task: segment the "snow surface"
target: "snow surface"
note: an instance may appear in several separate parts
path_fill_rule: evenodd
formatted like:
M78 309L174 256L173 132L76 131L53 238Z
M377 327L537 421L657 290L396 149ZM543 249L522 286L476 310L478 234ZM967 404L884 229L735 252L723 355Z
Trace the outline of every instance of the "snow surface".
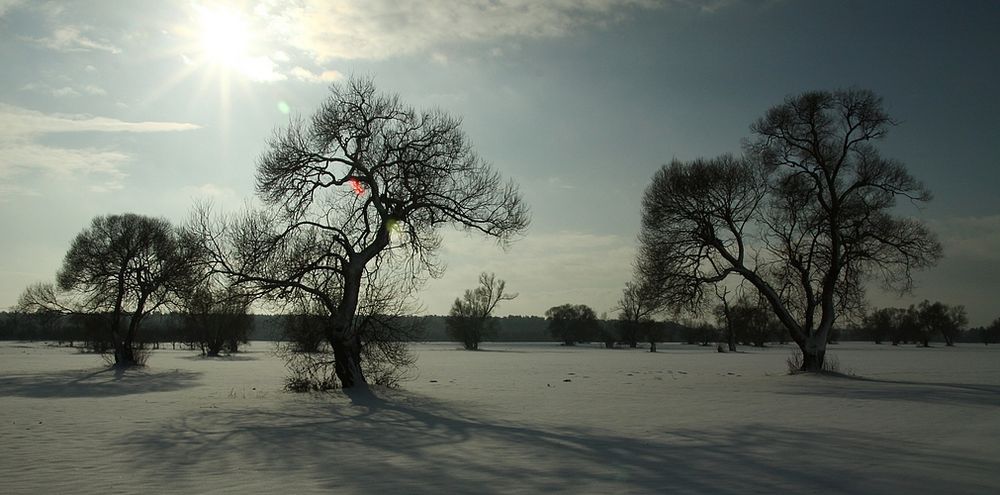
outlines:
M1000 493L1000 347L967 345L925 349L856 343L831 346L843 371L857 374L854 378L786 374L787 346L720 355L712 348L663 344L659 353L543 344L486 344L481 352L459 351L454 344L417 344L418 369L400 391L377 390L374 396L350 398L342 393L296 394L281 391L285 370L269 343L259 342L233 358L204 359L189 351L156 350L145 369L118 373L102 369L99 357L43 344L0 342L0 493L479 493Z

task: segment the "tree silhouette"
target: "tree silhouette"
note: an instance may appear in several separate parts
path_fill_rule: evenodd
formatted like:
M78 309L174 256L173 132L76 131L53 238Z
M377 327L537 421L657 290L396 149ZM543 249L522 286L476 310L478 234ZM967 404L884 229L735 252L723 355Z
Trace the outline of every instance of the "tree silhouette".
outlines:
M662 301L658 298L654 288L639 281L631 281L626 283L621 296L615 309L619 310L617 323L621 339L632 348L637 347L638 341L643 338L643 323L652 321L654 315L662 309Z
M57 276L57 284L37 284L28 288L22 296L19 305L22 309L58 311L67 314L107 314L106 327L114 352L114 364L121 367L142 364L142 357L137 351L136 335L144 318L150 313L175 301L179 293L192 284L197 277L192 265L198 250L195 244L184 237L165 220L129 213L95 217L91 224L74 238Z
M199 347L204 355L211 357L219 356L222 351L230 353L237 352L240 345L247 343L252 324L251 317L248 313L251 302L250 297L232 285L208 278L182 295L180 306L183 311L187 336L190 343Z
M599 328L596 313L588 305L579 305L566 304L559 306L553 307L546 311L545 315L549 323L549 330L553 337L561 341L568 346L574 345L578 342L584 342L589 341L598 334Z
M295 119L274 135L257 164L257 191L266 208L228 221L214 222L204 207L196 215L193 224L212 256L215 270L229 274L239 282L253 286L257 293L279 299L298 292L310 295L325 307L329 316L323 332L333 351L337 378L344 388L368 385L362 367L362 352L370 335L356 320L359 304L371 290L368 280L380 278L379 271L387 268L408 271L411 290L421 273L440 274L434 255L440 243L439 227L448 225L485 234L504 244L527 227L528 213L514 182L505 182L491 166L476 155L458 120L440 111L419 112L402 104L397 96L380 93L370 79L352 78L331 86L331 95L309 121Z
M930 192L897 161L882 157L874 144L885 136L893 122L883 109L881 99L870 91L853 89L844 91L818 91L799 94L774 107L750 127L754 135L744 143L745 157L724 156L685 163L677 160L657 172L644 196L639 267L648 283L657 287L675 305L691 305L702 301L704 289L733 275L750 283L765 298L778 319L802 351L802 371L821 371L828 338L838 317L861 308L867 281L878 277L885 286L904 292L912 288L912 271L933 265L941 257L941 248L934 235L919 221L892 215L898 197L917 203L931 200Z
M480 275L478 288L465 291L462 298L456 298L450 311L446 323L449 335L453 339L463 343L466 350L478 350L481 341L495 337L497 331L495 322L491 317L493 310L500 301L513 300L518 295L505 293L505 281L496 279L494 274L488 274L484 272Z

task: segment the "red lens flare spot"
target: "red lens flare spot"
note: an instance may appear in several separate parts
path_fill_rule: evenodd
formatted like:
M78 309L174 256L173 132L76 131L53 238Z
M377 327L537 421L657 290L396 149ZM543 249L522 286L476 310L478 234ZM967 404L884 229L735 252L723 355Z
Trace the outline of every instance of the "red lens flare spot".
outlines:
M355 178L350 178L348 181L350 185L356 194L360 196L364 194L365 190L364 186Z

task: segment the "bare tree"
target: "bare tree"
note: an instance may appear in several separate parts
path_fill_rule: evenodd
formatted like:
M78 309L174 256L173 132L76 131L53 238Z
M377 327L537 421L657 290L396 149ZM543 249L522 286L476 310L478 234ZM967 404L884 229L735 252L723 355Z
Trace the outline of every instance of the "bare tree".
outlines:
M964 306L952 306L939 302L932 303L925 299L916 307L916 316L920 330L922 344L928 347L930 338L934 335L939 334L943 337L947 346L953 346L957 337L968 322Z
M40 284L29 287L21 297L20 307L29 310L42 308L67 314L107 314L107 331L114 349L114 364L119 367L141 364L136 353L136 335L144 316L174 301L179 291L190 285L193 277L192 260L195 254L192 243L188 242L165 220L133 214L97 216L88 228L79 233L73 241L57 277L57 285Z
M700 303L705 287L734 276L749 282L767 301L776 316L803 352L802 371L821 371L828 338L836 320L861 308L866 282L878 277L886 287L905 292L911 288L913 271L931 266L941 257L941 248L934 235L919 221L892 215L898 197L918 204L930 200L930 192L897 161L881 157L873 143L884 137L893 122L883 109L881 99L868 90L852 90L829 92L809 92L789 98L751 126L754 136L744 143L746 157L724 156L687 163L676 161L658 171L644 196L640 264L642 274L676 304Z
M878 308L866 315L863 321L863 327L875 344L881 344L884 338L888 338L893 335L899 320L899 308Z
M654 315L662 310L662 301L658 298L654 288L639 281L631 281L626 283L621 296L616 307L618 311L618 326L620 330L620 335L623 341L633 348L637 347L638 342L643 336L643 323L652 321Z
M448 332L452 339L462 342L466 350L478 350L481 341L495 337L497 332L496 323L491 317L493 310L500 301L514 300L518 294L505 293L505 281L496 279L495 274L483 272L479 278L479 286L474 289L465 291L462 298L456 298L446 321Z
M730 289L717 283L714 288L716 296L721 303L715 307L715 315L718 322L723 328L723 332L726 339L729 352L737 352L737 338L734 319L735 319L730 301ZM720 343L720 352L722 352Z
M503 245L526 228L529 214L514 182L504 182L496 170L475 154L457 119L439 111L419 112L401 103L399 97L378 92L372 80L353 78L331 86L331 95L310 120L294 119L287 127L276 132L257 164L257 191L267 209L248 213L219 226L203 208L192 223L212 255L215 270L230 274L260 294L279 299L297 291L312 295L328 310L329 318L323 332L333 351L337 377L344 388L368 386L361 363L366 340L371 337L355 319L366 278L385 264L408 269L414 279L419 273L440 274L434 255L440 243L439 227L446 224L494 237Z

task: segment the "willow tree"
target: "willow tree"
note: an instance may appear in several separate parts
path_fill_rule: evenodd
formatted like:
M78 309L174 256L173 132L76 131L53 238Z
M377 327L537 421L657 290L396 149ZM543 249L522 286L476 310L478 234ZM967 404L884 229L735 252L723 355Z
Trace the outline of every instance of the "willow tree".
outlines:
M25 290L18 303L21 311L87 315L93 317L106 316L106 337L113 345L115 366L130 366L142 363L142 357L137 351L136 337L143 319L152 312L176 302L179 294L196 282L198 273L193 269L197 247L165 220L127 213L95 217L89 226L75 237L58 273L56 284L36 284Z
M265 208L247 213L223 226L213 226L204 210L194 221L215 261L215 270L233 275L238 282L256 287L258 294L281 298L297 292L316 299L329 313L323 332L333 351L336 375L343 388L368 386L361 364L367 328L356 320L359 303L372 288L369 280L385 270L403 270L412 275L441 273L434 256L441 242L440 228L447 225L493 237L504 245L528 226L528 212L515 183L503 180L497 171L475 153L458 119L438 110L419 111L403 104L397 96L378 91L371 79L353 78L331 86L331 94L310 120L296 119L277 131L257 163L257 192Z
M479 350L479 344L484 340L495 338L497 331L496 321L491 316L499 301L507 301L515 299L519 294L505 293L506 281L496 279L495 274L483 272L479 278L479 286L474 289L466 290L461 298L456 298L446 320L446 326L449 336L454 340L461 342L466 350Z
M615 308L619 311L617 318L621 339L632 348L637 348L639 339L643 337L643 327L653 325L653 317L662 310L662 302L659 298L654 287L640 281L627 281Z
M920 221L894 214L898 198L919 204L931 200L931 193L897 161L882 157L875 145L894 124L882 107L881 99L868 90L807 92L787 99L750 126L754 136L744 142L745 155L671 163L657 172L644 196L639 266L645 278L678 305L700 302L706 288L732 277L742 278L756 288L803 353L802 371L822 370L828 337L838 317L861 306L867 283L877 278L888 288L907 292L912 286L912 271L933 265L942 255L937 239Z

